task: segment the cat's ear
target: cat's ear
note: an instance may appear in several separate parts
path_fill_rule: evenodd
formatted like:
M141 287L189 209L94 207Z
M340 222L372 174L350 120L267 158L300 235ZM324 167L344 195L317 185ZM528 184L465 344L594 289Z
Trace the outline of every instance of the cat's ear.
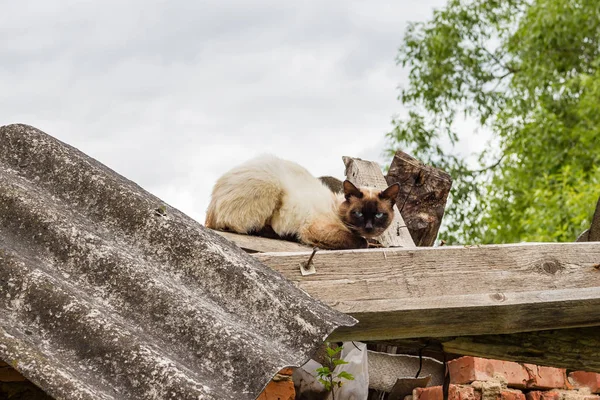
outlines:
M343 185L344 195L347 201L351 196L353 196L359 198L363 198L363 193L353 184L348 180L344 180Z
M398 183L396 183L391 185L383 191L379 193L378 197L382 200L388 200L392 202L393 205L396 201L396 199L400 189L400 187Z

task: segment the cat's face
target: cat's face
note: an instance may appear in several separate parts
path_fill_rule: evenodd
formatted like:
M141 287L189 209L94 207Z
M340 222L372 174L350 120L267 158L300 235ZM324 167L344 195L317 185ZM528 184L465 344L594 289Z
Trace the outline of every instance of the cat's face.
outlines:
M372 190L368 189L360 189L347 180L343 182L344 195L346 200L342 203L339 209L339 215L343 222L352 230L363 237L370 238L381 235L389 226L394 218L394 214L393 207L400 188L397 183L390 186L383 191Z

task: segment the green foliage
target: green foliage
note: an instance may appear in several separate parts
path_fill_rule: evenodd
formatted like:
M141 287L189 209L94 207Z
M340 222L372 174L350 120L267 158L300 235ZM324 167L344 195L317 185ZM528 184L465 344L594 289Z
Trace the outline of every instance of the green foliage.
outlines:
M334 357L343 349L342 345L332 350L328 342L326 350L327 352L326 363L328 364L316 370L319 382L323 384L326 390L332 391L333 400L335 397L335 393L334 388L339 388L343 385L342 379L350 380L354 380L354 376L346 371L342 371L336 374L334 374L335 367L339 365L348 364L344 359Z
M449 0L447 7L436 11L431 22L410 24L398 56L398 63L409 69L409 83L401 92L400 99L410 110L407 116L394 121L394 130L388 134L388 154L392 155L397 148L405 149L422 160L445 170L453 176L454 183L440 236L450 243L500 243L524 241L573 241L589 224L596 200L600 194L600 23L600 3L595 0ZM487 149L468 160L455 146L472 133L458 130L457 123L463 115L477 122L479 129L491 132L492 140Z

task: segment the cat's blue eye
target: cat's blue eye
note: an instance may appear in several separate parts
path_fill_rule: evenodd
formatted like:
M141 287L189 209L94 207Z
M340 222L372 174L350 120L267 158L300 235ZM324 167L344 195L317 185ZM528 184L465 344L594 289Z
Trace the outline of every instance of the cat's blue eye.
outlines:
M384 214L382 213L377 213L376 215L375 213L375 218L379 218L378 219L383 217Z
M356 217L360 217L359 218L363 216L363 213L359 211L355 211L354 213Z

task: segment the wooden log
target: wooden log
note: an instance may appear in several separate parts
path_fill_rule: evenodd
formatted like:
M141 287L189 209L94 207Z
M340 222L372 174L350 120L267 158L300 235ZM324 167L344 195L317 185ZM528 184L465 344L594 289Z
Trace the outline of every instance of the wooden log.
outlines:
M412 354L417 354L420 349L424 349L423 353L435 356L439 352L451 353L541 365L595 372L600 372L600 327L588 327L529 332L499 335L486 335L455 337L408 339L386 342Z
M373 162L345 156L343 159L346 169L345 175L355 186L368 186L383 190L388 187L388 185L378 164ZM376 238L384 247L401 247L410 248L415 247L412 239L399 211L397 206L394 206L395 213L394 220L384 234Z
M583 243L557 243L402 249L386 249L327 251L317 252L313 260L317 274L302 277L297 266L309 257L310 253L262 253L254 256L281 273L312 296L358 319L360 323L351 328L336 330L332 337L338 340L360 340L367 341L422 337L437 337L496 334L600 325L600 242Z
M449 174L439 169L424 164L407 154L399 150L395 155L385 178L388 185L399 182L401 189L397 197L397 203L404 221L416 246L432 246L437 236L442 220L449 192L452 184L452 180Z
M600 199L599 197L596 207L592 220L588 236L588 241L600 241Z
M239 247L249 253L264 252L302 252L311 250L311 247L302 244L289 241L266 238L258 236L245 235L222 231L212 230L212 231L233 242Z
M600 241L600 199L599 197L596 207L595 211L593 215L591 224L590 228L583 232L577 239L578 242Z

